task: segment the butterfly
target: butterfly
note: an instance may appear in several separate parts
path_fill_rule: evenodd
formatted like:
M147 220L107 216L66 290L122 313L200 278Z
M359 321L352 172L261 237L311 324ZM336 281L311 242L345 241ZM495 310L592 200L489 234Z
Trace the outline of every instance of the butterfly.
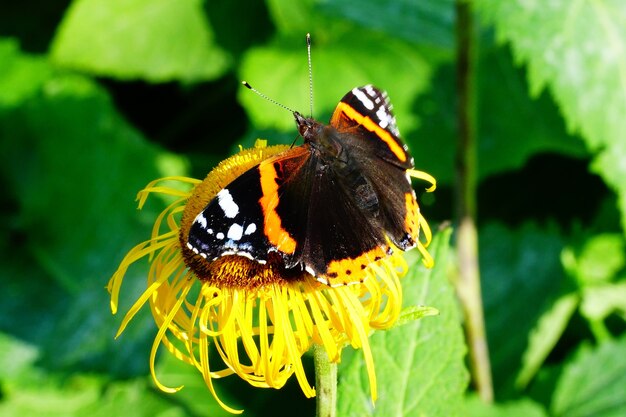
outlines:
M416 246L419 233L419 210L408 172L414 165L406 145L402 142L387 94L371 85L351 89L339 102L328 125L294 112L295 123L304 142L265 160L237 177L219 192L195 218L190 228L186 244L188 250L210 262L226 255L242 256L261 264L278 259L286 270L305 271L319 281L331 287L363 282L368 266L390 255L394 247L404 251Z

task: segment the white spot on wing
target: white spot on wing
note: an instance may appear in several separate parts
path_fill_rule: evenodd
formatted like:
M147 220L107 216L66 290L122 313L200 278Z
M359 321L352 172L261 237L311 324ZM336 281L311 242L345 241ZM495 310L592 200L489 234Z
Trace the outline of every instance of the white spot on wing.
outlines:
M225 235L221 232L219 232L216 234L216 238L220 240L224 239Z
M206 229L207 225L207 221L203 214L204 213L201 213L196 217L195 222L200 224L203 229Z
M240 240L243 234L243 227L235 222L229 229L227 235L228 238L236 241Z
M227 218L232 218L236 217L239 212L239 207L234 201L230 192L226 189L222 189L217 195L219 205L222 209Z
M353 88L352 92L357 98L367 109L372 110L374 109L374 103L367 96L367 95L357 88Z
M244 235L249 235L255 232L256 230L256 224L254 223L250 223L246 228L244 232Z
M380 106L376 112L376 115L381 122L380 123L381 127L385 128L392 119L392 117L387 110L385 106ZM384 122L384 127L383 125Z

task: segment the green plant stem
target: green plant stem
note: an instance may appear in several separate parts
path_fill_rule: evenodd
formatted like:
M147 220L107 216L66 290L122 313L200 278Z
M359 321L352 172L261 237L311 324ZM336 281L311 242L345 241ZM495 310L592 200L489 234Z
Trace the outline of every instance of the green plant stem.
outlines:
M314 356L316 391L316 417L334 417L336 414L337 388L337 364L330 361L324 347L316 344L313 348Z
M470 3L466 0L456 0L457 20L456 28L457 40L458 143L456 164L457 186L456 204L458 225L457 242L459 269L459 280L457 288L464 310L466 335L469 351L470 366L474 383L481 398L488 403L493 402L493 390L489 357L483 314L478 257L478 239L475 222L476 214L476 115L475 86L474 29Z

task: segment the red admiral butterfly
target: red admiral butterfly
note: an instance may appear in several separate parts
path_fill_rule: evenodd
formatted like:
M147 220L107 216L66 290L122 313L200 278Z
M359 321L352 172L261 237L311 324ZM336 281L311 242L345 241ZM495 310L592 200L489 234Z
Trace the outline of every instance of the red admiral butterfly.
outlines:
M338 286L364 281L366 266L389 255L392 249L390 244L404 251L416 246L419 232L419 210L407 170L414 168L412 157L401 140L387 95L371 85L352 89L341 99L328 125L294 112L295 121L304 144L267 159L236 178L216 195L195 219L189 231L187 248L208 261L227 255L243 256L262 264L279 259L287 270L306 271L319 281L330 286Z

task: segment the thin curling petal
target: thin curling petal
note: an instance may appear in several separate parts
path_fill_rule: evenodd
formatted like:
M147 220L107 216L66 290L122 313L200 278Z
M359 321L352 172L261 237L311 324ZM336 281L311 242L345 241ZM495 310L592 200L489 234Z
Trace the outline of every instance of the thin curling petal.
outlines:
M436 188L436 179L432 176L422 171L417 170L413 169L408 169L407 172L410 176L419 179L421 179L431 184L431 187L427 188L426 191L429 192L433 192Z

